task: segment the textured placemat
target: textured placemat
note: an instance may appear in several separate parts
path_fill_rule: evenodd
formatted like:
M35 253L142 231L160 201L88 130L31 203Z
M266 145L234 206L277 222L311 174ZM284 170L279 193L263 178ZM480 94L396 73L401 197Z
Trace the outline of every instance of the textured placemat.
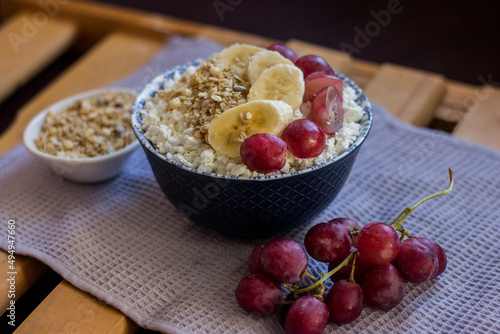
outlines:
M142 150L137 150L121 175L110 181L94 185L70 183L59 178L44 164L19 145L0 158L0 218L5 230L8 219L16 220L17 252L37 258L47 264L75 286L116 307L143 327L173 333L283 333L277 317L257 318L242 311L235 302L234 290L239 280L248 273L247 258L254 246L264 240L245 240L226 237L188 222L172 207L158 187ZM363 224L373 221L392 221L406 205L412 205L422 197L446 187L448 183L447 167L453 167L456 176L455 187L451 194L427 202L417 209L404 225L411 233L433 239L442 245L448 256L448 270L436 280L417 286L408 284L407 294L399 306L387 313L365 308L360 318L351 324L340 327L328 325L326 333L500 333L500 255L498 243L500 237L500 153L453 138L447 134L400 123L375 104L373 130L362 148L346 185L332 205L312 221L310 225L339 216L351 217ZM180 38L173 41L142 71L119 85L136 88L157 73L184 61L209 54L219 47L205 40ZM286 235L302 242L308 226L290 232ZM310 269L326 271L326 265L311 262ZM7 249L6 236L0 238L0 248Z

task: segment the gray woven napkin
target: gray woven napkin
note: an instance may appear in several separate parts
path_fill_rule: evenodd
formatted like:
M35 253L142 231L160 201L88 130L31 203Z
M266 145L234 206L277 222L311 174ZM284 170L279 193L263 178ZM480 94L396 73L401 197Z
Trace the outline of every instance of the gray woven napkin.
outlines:
M47 264L72 284L117 308L143 327L170 333L283 333L278 317L259 318L247 314L238 307L234 298L234 290L239 280L248 273L247 259L253 247L264 240L246 240L227 237L189 222L167 201L156 182L143 152L137 149L119 177L101 184L76 184L61 179L20 145L0 158L0 218L5 232L8 220L16 220L17 252L34 257ZM360 152L344 188L332 205L305 226L289 232L287 236L301 242L309 226L334 217L351 217L363 224L373 221L391 222L407 205L412 205L424 196L448 187L448 166L454 169L456 180L452 193L425 203L415 211L405 224L412 234L429 237L442 245L448 256L448 267L445 273L433 281L419 285L408 284L407 293L401 304L389 312L376 311L366 307L357 322L339 327L330 324L325 333L500 333L500 248L500 152L452 138L448 134L401 124L379 106L374 105L374 128ZM174 39L142 72L120 84L133 88L172 66L197 57L207 55L220 47L204 39ZM310 261L310 271L327 270L326 265ZM0 248L7 249L7 238L5 233L0 239Z

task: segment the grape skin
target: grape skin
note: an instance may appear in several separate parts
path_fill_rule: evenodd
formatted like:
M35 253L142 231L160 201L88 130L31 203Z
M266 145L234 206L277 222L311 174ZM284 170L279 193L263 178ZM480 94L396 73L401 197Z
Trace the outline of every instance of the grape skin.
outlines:
M370 263L377 265L386 265L396 258L400 247L400 240L398 234L390 225L379 222L374 222L366 225L359 231L357 245L359 252L364 259Z
M359 231L360 227L359 224L355 220L348 218L335 218L328 221L331 223L338 223L343 225L347 228L348 232L352 232L356 227ZM357 247L357 240L358 238L357 234L351 236L352 244L352 246Z
M304 245L309 255L316 260L322 262L330 262L334 261L348 252L351 246L351 239L345 226L333 223L319 223L311 228L307 233L304 240Z
M265 245L265 243L256 246L252 251L249 257L248 262L249 271L252 273L259 273L264 274L265 272L263 268L262 269L261 259L262 251Z
M258 133L260 134L255 134L245 139L240 147L240 155L244 163L250 170L259 172L260 173L270 173L278 171L286 164L286 153L287 145L281 138L267 133Z
M285 328L288 334L322 334L328 322L329 312L327 305L314 297L310 296L303 296L293 303L288 312L285 321Z
M268 48L268 50L279 52L280 54L294 63L295 63L298 58L297 54L292 50L284 44L276 43L271 45Z
M351 322L358 318L362 311L363 307L363 293L360 285L358 284L349 282L345 280L340 280L333 285L326 297L325 302L329 309L329 321L338 324L346 324Z
M394 264L402 276L408 281L412 283L419 284L427 281L434 277L439 268L439 262L437 257L433 250L423 244L414 238L403 240L398 255L394 260Z
M334 72L330 66L326 61L326 60L319 56L313 55L306 55L299 58L295 61L295 65L301 69L303 73L305 78L312 73L317 72L325 72L323 73L334 75Z
M433 250L436 255L438 259L439 265L439 267L436 273L432 278L434 278L440 275L445 271L447 264L447 257L445 252L441 246L437 243L427 238L422 237L418 237L417 240L428 247L432 250Z
M278 282L293 284L298 283L301 279L307 267L308 259L306 252L300 244L294 240L287 238L277 238L268 242L263 249L261 257L262 267L268 276Z
M296 157L306 159L315 157L322 153L325 147L326 137L324 133L316 123L307 119L299 119L290 123L283 131L281 137L287 144L288 150Z
M277 312L281 303L282 293L280 286L264 275L256 273L244 277L239 283L235 291L235 297L240 307L247 312L259 316L268 316Z
M406 286L403 278L397 270L395 266L390 264L380 266L376 265L369 268L365 274L362 285L364 300L366 304L377 309L388 310L399 304L404 297Z

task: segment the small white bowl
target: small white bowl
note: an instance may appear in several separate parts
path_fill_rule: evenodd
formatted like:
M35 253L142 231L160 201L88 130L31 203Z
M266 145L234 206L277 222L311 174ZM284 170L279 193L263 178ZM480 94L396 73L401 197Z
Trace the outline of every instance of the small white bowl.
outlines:
M24 131L23 138L24 144L29 151L36 156L47 163L54 171L57 174L68 180L87 183L103 181L111 178L117 175L121 172L123 166L130 156L133 151L139 146L139 142L136 140L122 149L103 156L84 158L74 158L58 157L41 151L36 148L35 140L40 132L45 119L46 114L51 110L57 112L67 108L78 99L87 98L100 95L110 91L126 93L137 95L137 92L130 90L118 88L105 88L85 92L66 98L52 105L45 109L32 119Z

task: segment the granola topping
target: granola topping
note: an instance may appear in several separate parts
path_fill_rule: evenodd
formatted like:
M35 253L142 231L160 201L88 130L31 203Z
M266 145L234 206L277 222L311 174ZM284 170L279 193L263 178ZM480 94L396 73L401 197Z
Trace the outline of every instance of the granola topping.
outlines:
M207 59L198 69L195 73L189 76L182 76L179 82L184 84L184 87L180 89L171 89L159 92L158 97L164 100L166 104L166 112L173 110L179 110L184 116L186 123L193 128L192 136L203 141L204 141L211 121L217 115L231 108L247 102L247 96L250 84L246 77L241 77L234 68L220 68L218 64L212 59Z
M35 141L36 146L38 150L60 157L79 158L102 156L123 148L135 140L130 118L132 106L135 100L135 95L130 93L108 92L97 97L80 99L66 109L57 112L49 111L46 116L40 133Z

